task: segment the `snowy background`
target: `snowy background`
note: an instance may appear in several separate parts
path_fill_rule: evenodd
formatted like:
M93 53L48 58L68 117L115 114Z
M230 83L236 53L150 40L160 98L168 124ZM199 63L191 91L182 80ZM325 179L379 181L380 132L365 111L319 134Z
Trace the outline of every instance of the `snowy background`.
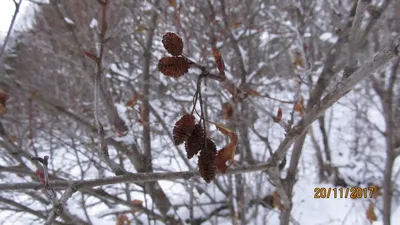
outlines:
M159 26L155 32L150 68L152 75L149 125L151 129L152 162L154 172L170 172L196 170L197 156L188 162L179 155L186 154L183 146L174 147L170 134L177 119L190 109L198 71L191 69L188 74L178 79L167 77L157 71L157 60L166 55L161 43L162 35L169 30L177 31L187 46L188 34L192 43L186 55L210 68L214 68L208 37L202 33L209 21L196 18L202 13L197 8L186 5L181 1L174 1L183 6L179 23L173 20L177 9L165 1L160 9L148 3L129 3L135 18L126 16L127 10L115 3L110 10L109 25L111 40L105 58L104 83L113 97L113 106L129 129L121 138L110 123L106 123L105 128L108 137L126 146L137 144L141 147L143 139L143 126L139 122L143 106L127 107L126 102L133 96L133 90L142 91L143 83L144 59L142 49L151 25L150 16L154 7L160 15ZM55 13L48 8L43 9L44 20L38 6L23 1L17 21L15 35L8 47L9 58L15 57L21 71L11 76L28 87L34 87L44 99L60 104L65 109L94 124L92 82L84 75L91 72L93 63L81 58L83 49L95 52L98 48L99 7L89 7L87 14L80 14L80 7L67 1L61 5L69 10L60 10L62 18L54 19ZM243 60L247 83L260 93L284 100L292 100L296 91L297 83L294 74L316 81L323 71L326 55L313 59L311 71L299 68L292 70L291 63L297 59L293 53L302 49L309 55L324 53L339 40L333 29L337 25L334 19L326 15L325 3L315 3L317 18L326 16L326 20L318 21L320 29L307 29L300 35L292 16L285 16L287 11L271 6L268 10L261 6L260 15L270 18L272 22L266 22L267 29L260 31L251 27L252 23L243 18L246 14L244 10L250 8L240 3L241 11L229 4L229 18L234 22L243 19L243 23L233 27L231 33L235 40L240 40L238 48ZM371 183L381 186L384 177L386 140L379 130L385 131L385 120L380 100L372 90L370 80L365 80L327 111L324 119L329 139L331 162L323 161L336 168L349 187L366 187ZM51 173L66 180L92 179L115 176L104 162L93 162L97 159L96 148L97 138L86 127L70 118L49 112L41 104L31 106L29 101L16 91L9 101L8 112L2 119L9 133L17 136L18 146L33 154L51 155ZM312 139L323 148L323 135L319 132L320 126L316 121L312 126L312 133L307 136L298 167L297 182L293 189L292 224L309 225L383 225L382 218L383 201L382 196L375 199L336 199L332 196L328 199L314 199L314 188L336 188L332 180L320 181L318 176L319 166L316 160L316 147ZM190 219L190 204L193 204L194 216L198 218L206 217L217 208L227 204L237 210L239 199L237 189L246 192L246 224L279 224L280 210L267 208L259 204L251 205L251 200L260 199L275 192L275 188L261 172L242 174L243 189L238 189L235 175L218 176L217 181L229 194L223 192L214 182L206 184L202 179L188 182L180 181L158 181L172 205L168 213L183 221ZM231 122L218 116L223 103L231 100L230 94L214 81L209 81L202 92L207 99L208 119L222 123L240 130L243 121L267 138L272 149L276 149L285 136L284 130L264 113L250 104L247 108L240 106L234 108L238 113ZM83 219L90 218L90 224L116 224L117 217L123 214L128 215L133 224L148 224L149 214L142 212L129 214L131 207L108 200L103 202L98 196L75 194L67 203L69 212ZM103 185L101 189L128 202L134 199L142 201L144 206L153 212L160 213L152 199L138 184ZM237 52L226 46L232 44L225 38L220 38L217 43L227 66L226 76L238 85L240 80ZM40 221L31 213L8 209L4 206L0 212L0 224L43 224L43 217ZM47 215L53 206L36 200L27 192L5 191L0 196L11 199ZM400 224L400 160L398 156L393 165L393 190L391 220L392 224ZM266 162L271 156L265 143L249 126L247 137L254 159L259 163ZM377 35L380 31L396 36L389 24L385 27L382 20L392 21L400 6L393 4L373 30L378 43L386 44L386 37ZM284 104L261 96L250 97L260 106L274 113L279 106L283 109L283 120L289 120L293 104ZM0 0L0 34L4 39L14 11L14 3L10 0ZM127 171L138 172L121 150L110 145L110 158L123 165ZM0 170L0 183L32 182L39 180L34 176L21 176ZM232 224L232 216L228 208L221 211L221 215L212 217L202 224ZM220 150L226 143L225 138L210 124L210 134ZM375 204L374 212L377 216L377 221L370 222L365 215L371 201ZM81 49L70 43L70 29L76 29L75 37L80 41ZM16 161L9 156L0 159L0 166L14 166ZM382 46L370 44L366 59L371 58ZM37 165L24 158L25 166L30 169L26 174L34 174ZM236 154L234 167L248 164L240 154ZM33 122L35 129L34 138L28 138L24 130L28 130ZM300 91L307 102L310 87L302 85ZM280 176L285 178L292 153L290 149L287 156L288 161ZM351 0L341 8L343 14L350 12ZM336 73L341 75L343 59L339 59ZM280 33L269 30L276 23L285 28L279 28ZM320 50L315 53L305 46L304 41ZM390 71L391 63L373 76ZM107 121L106 107L102 105L102 120ZM239 138L239 149L245 149L245 141ZM23 32L31 28L34 23L38 30L31 29L25 36ZM373 1L373 5L380 6L383 1ZM150 224L164 224L153 219ZM33 107L34 120L28 107ZM400 87L394 91L400 97ZM54 33L47 34L49 26ZM5 68L9 70L13 67L7 64ZM247 43L247 38L256 43ZM297 122L301 117L296 113ZM224 20L218 15L216 20ZM326 89L332 89L333 84ZM136 25L143 24L144 28Z

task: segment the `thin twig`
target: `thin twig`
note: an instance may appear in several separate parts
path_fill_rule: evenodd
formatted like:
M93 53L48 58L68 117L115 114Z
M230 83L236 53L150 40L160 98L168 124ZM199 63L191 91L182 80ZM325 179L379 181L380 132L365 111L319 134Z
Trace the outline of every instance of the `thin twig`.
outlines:
M201 118L203 123L204 137L204 148L206 152L207 150L207 136L206 121L204 107L202 99L201 90L201 82L204 77L203 71L202 70L202 74L199 76L197 84L197 90L199 98L200 107L201 111Z
M200 69L202 71L200 76L197 82L197 90L194 96L198 95L200 82L202 78L208 78L220 82L223 87L234 96L231 97L239 102L246 101L255 108L260 110L264 113L268 115L271 119L279 124L283 129L287 130L288 127L286 122L283 120L278 121L273 120L275 119L275 115L271 112L262 107L258 104L248 97L248 93L235 86L235 84L220 73L218 75L210 73L206 68L206 67L199 64L190 59L186 56L182 56L187 60L188 60L190 64L196 68ZM267 95L261 97L266 97L274 100L281 101L271 97ZM290 102L280 101L286 103L294 103ZM200 96L200 105L202 104L201 101L202 101ZM195 106L193 106L192 113L194 109L195 111Z

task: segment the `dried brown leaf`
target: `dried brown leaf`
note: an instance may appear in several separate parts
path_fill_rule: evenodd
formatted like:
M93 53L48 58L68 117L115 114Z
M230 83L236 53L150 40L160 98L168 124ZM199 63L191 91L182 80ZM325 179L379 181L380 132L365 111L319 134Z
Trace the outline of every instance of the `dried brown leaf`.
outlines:
M280 208L281 206L280 197L277 191L276 190L273 194L273 207L276 208Z
M45 180L45 176L43 172L39 170L36 170L36 174L39 178L39 179L43 185L44 184L46 183Z
M299 101L296 102L295 107L295 111L300 113L300 117L301 115L303 118L304 114L304 98L301 96L299 100Z
M10 135L10 139L12 142L16 142L17 138L17 136L16 135L12 135L11 137Z
M300 53L296 53L295 60L293 61L293 65L296 69L296 67L303 68L304 68L304 65L301 54Z
M141 206L143 203L143 201L141 200L135 199L131 201L132 205L137 206Z
M230 27L236 29L234 28L239 28L243 23L239 21L235 21L231 23L230 26Z
M282 111L281 107L279 107L277 113L277 115L274 119L275 122L279 123L281 121L283 112Z
M137 24L137 30L136 28L135 33L140 33L144 31L144 30L148 30L147 29L144 25L139 24L138 26Z
M122 215L119 215L117 220L116 225L130 225L130 222L128 218L125 214L120 214Z
M235 153L237 147L238 141L238 137L236 133L229 129L219 124L217 124L213 123L219 131L226 135L230 138L230 142L223 148L219 151L218 152L216 161L216 165L219 171L223 173L225 173L228 167L225 163L229 160L231 160L231 164L233 162Z
M372 223L373 221L377 221L377 217L374 211L374 203L372 202L371 201L366 211L366 218Z
M94 54L87 51L83 51L83 52L85 55L86 56L91 59L95 61L96 62L100 59Z
M139 99L140 96L138 92L137 92L135 89L134 94L131 100L129 100L126 104L127 107L134 107L137 103Z
M249 89L246 91L249 96L253 96L254 97L262 95L260 93L253 89Z
M177 4L176 0L168 0L169 4L174 8L176 8Z
M382 189L379 185L375 184L373 184L369 187L372 188L373 188L372 197L372 198L377 199L378 197L383 195L382 190Z
M226 102L222 104L222 106L221 117L226 120L230 120L232 118L234 111L233 107L230 103Z
M8 98L8 94L0 90L0 115L5 113L6 111L6 103Z
M225 69L225 65L223 59L222 59L220 51L216 49L213 49L214 52L213 57L214 55L214 59L217 65L218 71L219 69L220 74L224 74Z

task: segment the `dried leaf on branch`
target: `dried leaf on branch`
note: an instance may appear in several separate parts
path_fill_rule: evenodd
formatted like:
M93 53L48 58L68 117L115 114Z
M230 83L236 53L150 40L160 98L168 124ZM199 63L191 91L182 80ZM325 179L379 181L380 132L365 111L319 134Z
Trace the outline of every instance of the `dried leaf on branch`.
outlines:
M10 141L15 142L16 142L17 138L17 136L16 135L12 135L8 138L10 138Z
M370 202L366 212L366 218L372 223L373 221L377 221L377 217L374 211L374 203L372 202Z
M8 98L8 95L4 92L0 90L0 114L4 114L6 111L6 102Z
M234 111L233 107L230 103L226 102L222 104L222 106L221 117L226 120L230 120L232 118Z
M382 196L383 192L382 194L382 189L379 185L375 184L373 184L368 188L372 188L372 198L376 199L380 196Z
M304 68L304 65L302 57L300 53L298 52L296 52L296 55L294 60L293 63L294 68L298 67L299 68Z
M131 202L134 207L134 208L131 209L131 213L133 213L133 214L137 212L138 211L137 209L139 208L136 208L142 206L143 202L142 200L135 199L131 201Z
M261 94L255 90L253 89L249 89L245 92L250 96L257 97L257 96L261 96Z
M273 207L276 208L280 208L281 206L280 197L277 191L276 190L273 194Z
M214 54L213 54L215 62L216 62L218 70L219 70L220 74L224 75L225 73L224 74L225 69L225 65L223 59L222 59L220 51L214 48L213 50Z
M134 94L131 100L129 100L126 104L127 107L134 107L137 103L139 99L140 96L138 92L137 92L135 89Z
M179 145L186 141L192 132L195 127L195 118L194 116L190 114L187 114L183 116L175 123L175 125L173 129L173 137L175 145Z
M120 214L122 215L119 215L117 220L116 225L130 225L130 222L128 218L125 214Z
M95 61L96 62L100 59L94 54L87 51L83 51L83 52L85 55L86 56L91 59Z
M236 133L229 129L219 124L217 124L213 123L219 131L230 138L230 141L225 147L218 151L216 162L217 167L220 172L225 173L228 167L225 163L229 160L231 160L231 165L233 161L235 153L238 143L238 137Z
M137 206L141 206L143 203L143 201L141 200L135 199L131 201L132 205Z
M144 31L144 30L148 30L147 29L144 25L139 24L138 26L137 24L137 30L136 28L135 33L140 33Z
M45 179L45 174L41 171L40 170L36 170L36 174L39 178L42 184L46 184Z
M174 8L176 8L177 4L176 0L168 0L169 4Z
M295 107L295 111L300 113L300 116L303 117L304 115L304 98L301 96L299 100L296 102Z
M275 122L279 123L281 121L283 112L282 111L281 107L279 107L277 113L277 115L274 119Z
M244 23L239 21L235 21L231 23L230 26L230 27L235 29L240 27L240 26Z

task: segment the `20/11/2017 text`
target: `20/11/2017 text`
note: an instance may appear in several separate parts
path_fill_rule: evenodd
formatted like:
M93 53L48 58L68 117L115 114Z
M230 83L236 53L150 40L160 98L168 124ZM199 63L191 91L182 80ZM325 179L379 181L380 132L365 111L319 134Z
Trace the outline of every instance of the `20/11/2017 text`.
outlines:
M347 188L315 188L314 191L314 198L331 198L329 197L338 198L349 198L353 199L364 198L372 198L373 196L374 191L374 187L363 188L359 187L351 187Z

